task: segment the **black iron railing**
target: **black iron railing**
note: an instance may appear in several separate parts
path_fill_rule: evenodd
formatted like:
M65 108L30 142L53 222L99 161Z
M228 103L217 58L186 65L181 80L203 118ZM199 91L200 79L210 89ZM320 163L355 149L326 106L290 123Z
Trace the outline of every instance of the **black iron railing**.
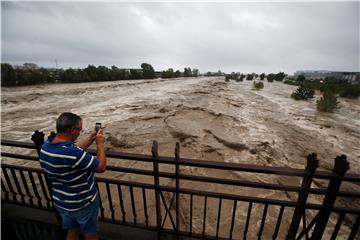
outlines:
M96 177L101 200L100 209L100 221L109 222L157 231L160 238L162 233L172 233L178 236L189 236L210 239L269 239L335 239L339 236L349 239L359 238L360 212L360 174L346 174L349 165L344 155L336 157L333 171L319 171L316 154L310 154L307 158L306 169L300 169L217 162L203 160L185 159L180 157L180 144L176 144L174 158L158 156L157 142L153 142L152 155L131 154L107 151L108 159L121 159L125 161L111 162L107 167L107 175L100 174ZM44 134L36 132L32 139L36 144L2 140L1 186L2 192L2 201L52 211L51 190L40 167L37 163L38 159L36 152L24 154L15 153L21 148L34 149L38 150L44 140ZM252 178L253 175L260 175L266 179L270 176L275 178L282 177L296 180L300 184L285 184L257 181ZM33 166L9 163L6 159L24 160L24 163L34 162ZM144 164L139 167L120 166L126 161ZM247 177L239 177L233 173L247 174ZM200 170L206 170L208 175L202 174ZM212 174L213 170L224 174ZM267 197L263 194L276 197Z

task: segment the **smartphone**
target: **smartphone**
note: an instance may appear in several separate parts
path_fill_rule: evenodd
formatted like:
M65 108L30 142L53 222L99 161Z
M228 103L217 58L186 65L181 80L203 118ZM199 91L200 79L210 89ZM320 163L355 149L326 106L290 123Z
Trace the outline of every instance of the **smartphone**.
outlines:
M97 122L95 125L95 129L97 133L101 128L101 123Z

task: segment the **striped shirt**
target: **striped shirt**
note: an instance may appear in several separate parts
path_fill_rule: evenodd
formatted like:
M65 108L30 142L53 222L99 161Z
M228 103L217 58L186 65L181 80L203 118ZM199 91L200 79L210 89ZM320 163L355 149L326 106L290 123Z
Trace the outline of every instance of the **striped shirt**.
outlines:
M79 210L88 205L96 199L97 194L95 174L94 173L99 164L99 160L74 144L74 142L67 141L65 142L53 143L46 141L41 148L40 157L40 164L52 186L52 194L54 201L55 207L68 211L74 211Z

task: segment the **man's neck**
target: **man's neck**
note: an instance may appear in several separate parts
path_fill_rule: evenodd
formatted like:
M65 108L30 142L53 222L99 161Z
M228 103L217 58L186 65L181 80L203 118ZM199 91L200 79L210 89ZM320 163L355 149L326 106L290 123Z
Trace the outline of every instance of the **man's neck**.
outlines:
M73 141L72 137L67 134L62 133L58 133L54 139L53 139L52 143L57 143L62 142Z

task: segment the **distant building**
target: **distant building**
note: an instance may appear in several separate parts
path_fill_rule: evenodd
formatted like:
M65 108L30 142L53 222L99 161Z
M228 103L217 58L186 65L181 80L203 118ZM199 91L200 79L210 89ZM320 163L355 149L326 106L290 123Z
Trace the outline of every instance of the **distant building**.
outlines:
M301 71L296 71L294 74L295 79L300 75L304 75L307 80L325 80L325 78L327 78L331 77L337 80L354 84L359 83L360 83L360 72L350 72L332 71L320 70L316 71L310 70L299 70Z

